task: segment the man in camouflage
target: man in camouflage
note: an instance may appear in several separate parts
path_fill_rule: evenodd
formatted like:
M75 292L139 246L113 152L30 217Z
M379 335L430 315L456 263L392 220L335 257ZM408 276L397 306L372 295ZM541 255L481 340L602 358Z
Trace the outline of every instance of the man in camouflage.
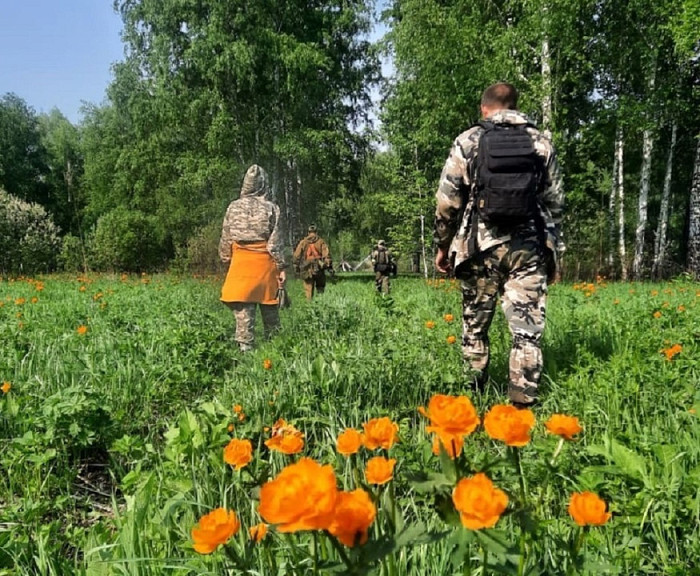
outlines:
M390 276L393 270L394 263L393 256L390 251L386 246L384 240L379 240L371 255L371 258L375 273L375 286L380 293L389 294L390 290Z
M229 265L229 271L222 290L221 301L233 310L236 322L235 339L242 352L253 349L256 307L259 303L263 321L265 336L270 337L279 327L279 319L277 294L278 288L284 285L286 278L282 236L282 228L279 207L270 200L271 193L267 172L258 165L252 165L247 171L243 181L239 199L232 201L227 210L223 223L218 255L223 263Z
M326 284L325 270L332 270L332 261L328 245L317 233L317 228L314 224L308 227L308 235L299 242L293 254L293 263L296 271L303 281L306 298L310 301L316 291L320 294L324 292Z
M436 267L442 273L453 273L462 280L463 303L463 331L462 348L465 365L471 369L470 385L482 390L488 378L489 348L488 330L492 320L499 294L512 337L509 365L509 398L518 408L533 404L537 399L537 389L543 365L540 343L545 324L545 305L548 279L551 283L557 275L558 257L564 249L560 230L564 200L560 170L552 144L546 136L530 125L525 129L532 139L535 152L543 161L544 173L537 197L537 214L535 218L512 227L487 223L478 217L474 204L475 180L473 169L484 128L477 125L460 134L454 142L449 156L444 166L436 196L436 212L434 238L437 246ZM484 92L481 102L481 117L495 124L528 125L527 117L517 110L517 91L511 84L500 83L491 86Z

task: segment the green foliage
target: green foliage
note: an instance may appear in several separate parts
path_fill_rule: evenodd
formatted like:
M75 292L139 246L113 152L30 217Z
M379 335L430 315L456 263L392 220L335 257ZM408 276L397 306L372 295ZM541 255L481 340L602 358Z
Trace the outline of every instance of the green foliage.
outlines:
M171 265L171 269L183 272L187 271L197 273L211 273L219 271L222 267L218 254L218 246L221 234L221 223L217 220L212 220L210 223L198 229L188 239L185 245L177 248L176 257Z
M85 271L87 260L87 255L91 249L80 238L71 234L67 234L62 239L62 244L60 253L58 256L58 264L60 269L66 272L74 272Z
M57 254L61 246L58 227L54 224L52 219L40 205L25 202L0 189L0 275L19 274L31 274L51 271L55 266Z
M0 170L0 187L19 199L30 202L46 203L48 190L42 179L47 175L46 152L41 139L38 119L34 110L16 94L6 93L0 99Z
M306 303L300 282L289 280L294 307L282 312L282 332L250 354L240 355L233 341L233 316L217 301L222 279L163 276L44 277L40 282L2 282L0 291L0 380L12 383L7 395L0 392L0 467L10 472L1 478L0 567L18 574L105 572L160 574L170 566L194 573L223 573L229 559L220 552L204 557L192 553L190 529L203 514L220 505L236 510L243 526L235 541L249 569L272 574L274 561L289 574L307 574L314 538L309 534L297 536L295 545L272 529L267 541L248 549L246 528L258 522L257 487L291 461L265 449L266 428L282 417L304 432L304 454L335 466L340 488L349 489L361 474L362 453L353 464L337 456L333 444L340 431L383 415L399 423L394 492L376 491L380 517L367 545L352 551L350 560L394 562L395 574L447 575L479 566L487 549L489 573L516 573L521 554L516 535L526 526L527 573L559 574L570 558L580 558L573 567L584 573L692 574L699 536L700 444L697 344L693 334L697 319L696 285L685 278L664 284L554 285L550 290L544 348L545 369L532 444L522 449L522 467L531 507L521 507L518 474L504 451L479 429L467 439L459 465L464 475L483 470L512 502L495 529L475 534L461 528L450 499L456 470L447 456L433 456L424 418L416 411L436 393L465 394L460 347L446 338L459 335L459 319L460 295L456 285L398 277L393 283L391 299L376 298L371 275L340 275L322 296ZM578 556L572 556L576 529L565 510L570 492L594 490L608 503L613 516L608 526L590 530ZM480 416L505 399L510 336L500 313L491 327L491 380L484 395L472 397ZM555 412L576 415L585 429L579 440L565 445L553 463L557 440L548 436L541 423ZM231 436L250 439L258 456L239 473L223 464L221 451ZM319 544L319 562L336 562L336 552ZM392 500L396 510L394 530L389 520ZM664 352L676 344L682 348L669 358ZM243 420L230 407L243 405ZM83 336L75 330L81 323L89 328Z
M158 219L137 210L129 210L120 206L100 218L97 223L93 242L92 260L96 269L118 271L149 271L157 269L164 265L167 254L164 248L163 233Z

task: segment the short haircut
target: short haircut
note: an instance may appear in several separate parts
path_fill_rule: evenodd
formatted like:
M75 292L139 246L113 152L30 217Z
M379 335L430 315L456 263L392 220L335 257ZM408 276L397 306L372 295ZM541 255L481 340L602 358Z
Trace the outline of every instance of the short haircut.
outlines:
M491 109L509 109L513 110L517 109L518 95L517 89L512 85L508 83L497 83L488 87L484 92L481 99L481 105Z

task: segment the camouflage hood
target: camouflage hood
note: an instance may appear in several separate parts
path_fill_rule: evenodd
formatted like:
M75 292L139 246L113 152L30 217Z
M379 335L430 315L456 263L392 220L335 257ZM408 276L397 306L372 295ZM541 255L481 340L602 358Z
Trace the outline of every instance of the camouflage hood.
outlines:
M268 198L270 194L269 178L265 170L256 164L254 164L248 168L243 181L240 197L253 197Z

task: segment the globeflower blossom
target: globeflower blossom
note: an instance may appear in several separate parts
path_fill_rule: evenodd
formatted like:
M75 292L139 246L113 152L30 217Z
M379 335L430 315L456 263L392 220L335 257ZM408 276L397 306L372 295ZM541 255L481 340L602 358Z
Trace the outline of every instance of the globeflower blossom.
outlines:
M268 525L264 523L259 523L249 528L249 535L251 540L256 543L261 541L267 534L268 530Z
M480 423L476 410L467 396L453 396L437 394L430 399L427 410L423 407L418 408L419 412L431 420L431 425L426 427L426 431L435 434L433 442L433 453L439 454L441 444L452 459L461 454L464 438L472 433Z
M192 528L191 535L194 542L194 549L201 554L210 554L221 544L225 543L240 529L240 524L236 516L235 512L227 510L223 508L218 508L199 519L199 523Z
M378 448L382 448L386 450L390 449L394 443L398 441L398 425L390 420L388 417L374 418L363 424L364 436L363 442L365 447L370 450L374 450Z
M239 470L249 464L252 459L252 445L250 440L244 439L242 440L233 438L224 449L223 457L225 462Z
M271 450L281 452L288 455L300 453L304 447L303 433L294 426L287 423L284 419L280 419L272 426L272 437L265 441L265 445Z
M359 431L353 428L347 428L337 437L336 448L339 453L346 456L357 453L362 445L363 437Z
M266 523L275 524L280 532L293 532L305 530L320 530L327 529L333 519L338 493L334 471L330 465L322 465L309 458L301 458L299 461L284 468L277 477L261 486L259 512Z
M365 470L365 476L368 483L377 485L381 485L389 482L393 477L393 470L396 463L396 459L388 459L381 456L371 458L367 463Z
M508 498L505 492L494 486L491 480L483 473L479 473L471 477L461 479L453 491L452 499L456 510L460 513L460 520L465 527L471 530L478 530L484 528L490 528L495 525L506 508L508 503Z
M3 393L5 395L10 391L11 387L12 387L10 382L6 381L5 380L0 388L0 389Z
M366 543L368 536L368 528L373 523L376 516L376 508L367 492L360 488L350 492L339 492L333 518L328 529L331 534L347 547L352 547Z
M583 430L579 422L578 418L571 416L559 414L553 414L545 424L545 426L550 433L560 436L568 440L572 440L573 436L579 433Z
M611 515L607 510L606 502L595 494L589 491L585 491L580 493L572 493L568 507L569 513L574 521L580 526L594 525L598 526L604 524L610 519Z
M675 344L668 348L662 349L661 352L665 355L667 360L670 361L677 355L681 353L683 347L679 344Z
M535 424L535 417L531 410L527 409L518 409L511 405L494 405L484 417L484 426L485 430L490 437L494 439L503 441L507 446L520 447L529 443L531 431Z

